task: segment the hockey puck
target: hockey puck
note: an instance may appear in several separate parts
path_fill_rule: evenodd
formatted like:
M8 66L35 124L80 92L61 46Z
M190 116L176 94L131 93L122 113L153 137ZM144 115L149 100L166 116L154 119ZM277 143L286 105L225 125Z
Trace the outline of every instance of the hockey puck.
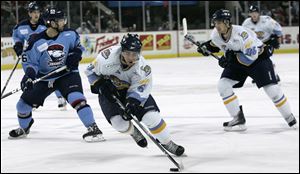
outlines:
M170 171L174 172L178 172L179 170L179 168L170 168Z

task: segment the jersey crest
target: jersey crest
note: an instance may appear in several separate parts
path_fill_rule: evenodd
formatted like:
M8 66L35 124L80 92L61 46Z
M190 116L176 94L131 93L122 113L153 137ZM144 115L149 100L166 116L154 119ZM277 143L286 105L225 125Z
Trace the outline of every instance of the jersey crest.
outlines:
M47 50L48 56L49 54L50 59L48 64L50 65L48 66L55 66L62 65L63 63L64 58L66 54L64 51L64 46L63 46L59 44L54 44L56 45L50 45Z

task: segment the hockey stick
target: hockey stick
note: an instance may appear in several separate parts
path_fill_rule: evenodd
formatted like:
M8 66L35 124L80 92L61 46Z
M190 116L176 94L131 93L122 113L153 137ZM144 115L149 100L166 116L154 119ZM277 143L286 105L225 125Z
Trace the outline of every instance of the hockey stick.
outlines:
M198 42L194 41L191 35L188 35L187 30L187 23L186 18L183 18L183 26L184 38L188 40L194 44L195 45L199 47L201 44ZM207 53L212 56L216 59L219 60L220 58L212 53L210 51L206 50Z
M1 92L1 97L2 97L7 86L16 68L21 58L21 56L19 56L17 62L16 60L16 64L14 66L12 71L9 76L7 81L6 82L4 87Z
M33 85L34 84L38 82L47 78L52 75L60 72L68 68L65 66L62 67L57 69L51 72L44 76L37 79L33 81ZM12 91L7 93L8 94L4 94L2 97L1 95L1 100L21 90L22 89L18 88L13 90Z
M144 133L148 135L148 136L159 148L175 165L178 168L170 168L171 171L179 171L183 169L183 165L181 163L181 165L177 163L171 155L166 151L162 145L158 143L156 139L149 133L139 121L135 115L131 114L130 113L130 117L132 117L132 119L139 127L140 128L142 129ZM125 108L123 104L116 96L112 95L112 96L116 101L116 102L122 110L125 110Z

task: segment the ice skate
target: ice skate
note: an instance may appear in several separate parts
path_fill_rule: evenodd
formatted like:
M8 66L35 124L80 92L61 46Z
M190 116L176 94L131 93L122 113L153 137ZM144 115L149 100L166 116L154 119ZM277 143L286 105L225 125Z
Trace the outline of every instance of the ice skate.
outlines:
M245 124L246 122L245 118L243 113L242 106L240 106L240 110L238 114L236 115L238 116L234 116L233 120L228 122L224 122L223 125L225 131L245 131L247 128Z
M68 110L67 109L67 104L66 100L62 97L58 97L58 108L62 111Z
M293 115L292 113L289 117L285 118L285 119L290 127L296 129L297 129L297 123L296 119Z
M34 122L34 120L32 119L29 124L29 125L26 129L20 128L22 127L15 129L14 129L9 132L9 137L7 138L12 139L19 139L27 137L28 133L29 135L30 129L31 127Z
M88 132L83 135L83 139L87 142L96 142L105 141L105 140L101 131L96 124L97 123L93 123L92 125L88 127Z
M165 149L171 153L176 155L177 156L181 156L184 152L185 151L184 147L181 146L176 144L172 141L170 141L170 142L166 144L162 144L162 145Z
M140 131L134 126L134 130L132 134L131 135L131 136L140 147L143 147L141 148L147 147L147 141L146 139Z

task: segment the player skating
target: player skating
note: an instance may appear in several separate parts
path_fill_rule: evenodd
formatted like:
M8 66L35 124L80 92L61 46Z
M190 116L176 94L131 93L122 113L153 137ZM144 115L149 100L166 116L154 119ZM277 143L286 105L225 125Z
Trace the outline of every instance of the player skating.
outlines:
M269 16L266 16L260 15L260 12L257 6L252 5L249 9L249 14L250 18L248 18L243 22L242 26L250 29L254 31L259 39L265 44L269 46L272 51L273 55L274 49L279 49L280 47L282 32L282 28L278 22L277 22ZM280 78L278 74L275 70L275 65L273 60L273 65L276 76L278 83L280 80ZM270 57L272 61L272 55Z
M213 14L212 21L215 27L211 35L211 40L208 41L202 44L198 47L198 52L202 53L205 56L211 55L208 52L217 52L222 51L226 54L219 59L219 65L224 69L218 84L218 90L229 113L233 118L233 120L223 124L225 130L231 130L236 126L242 130L246 130L245 124L246 122L242 108L239 104L238 98L233 91L233 88L242 87L245 81L248 76L255 80L258 88L262 87L266 93L270 98L290 127L295 126L296 124L296 120L291 111L289 103L286 96L283 93L277 82L270 56L272 55L272 48L264 44L257 38L255 33L249 29L244 27L230 24L231 15L229 11L221 9L217 11Z
M41 12L40 8L35 1L28 4L28 11L29 19L24 20L22 21L14 27L12 37L13 37L14 45L13 47L18 57L22 55L24 48L28 47L28 42L29 38L32 34L36 34L41 32L47 29L43 20L41 17ZM66 106L67 104L60 91L56 90L55 93L58 99L58 107L62 110L66 110Z
M178 156L182 155L185 152L183 147L174 143L171 139L166 123L160 115L158 106L151 94L152 84L152 75L151 68L140 53L141 52L142 44L137 34L126 34L121 41L121 46L113 46L99 53L93 64L88 67L86 71L91 87L92 92L98 95L101 108L107 120L117 131L131 135L140 147L147 147L147 142L142 134L130 121L131 117L127 115L133 114L143 123L147 126L154 137L170 152ZM126 107L125 111L121 110L115 99L111 96L116 96Z
M89 142L92 141L103 141L102 133L96 124L94 118L93 113L83 93L81 78L78 71L78 66L81 59L83 48L80 44L80 39L78 34L73 30L64 28L66 22L63 11L53 8L52 8L46 11L45 20L48 29L36 35L32 35L29 40L29 44L22 57L22 63L25 74L21 82L21 88L23 92L17 104L17 109L19 125L20 127L9 132L10 138L19 138L26 137L34 121L32 117L32 108L42 106L46 97L56 90L58 89L67 100L70 105L76 110L81 121L88 130L88 132L83 135L83 139ZM47 79L34 84L33 81L37 78L41 77L58 68L64 66L65 64L69 70L55 74Z

